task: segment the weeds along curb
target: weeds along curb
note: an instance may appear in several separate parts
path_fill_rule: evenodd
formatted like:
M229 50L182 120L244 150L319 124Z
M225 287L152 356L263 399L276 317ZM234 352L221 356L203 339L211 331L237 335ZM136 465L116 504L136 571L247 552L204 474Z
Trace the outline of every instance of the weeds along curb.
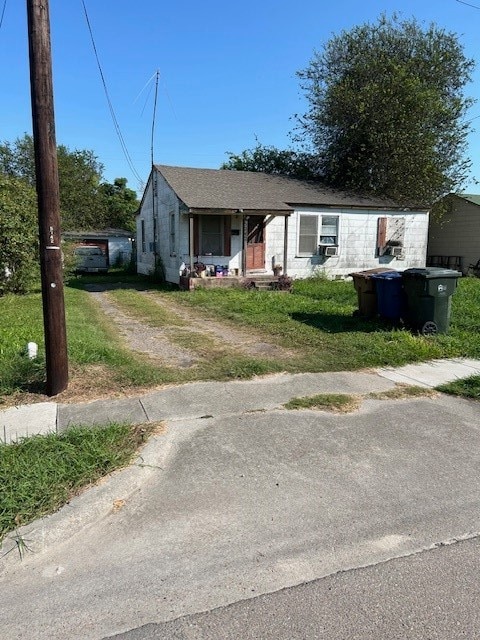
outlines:
M114 471L100 479L95 485L86 487L81 493L73 498L56 512L38 519L11 532L6 535L0 548L0 575L19 568L22 563L26 564L38 554L72 537L86 527L115 511L119 503L128 502L129 497L139 490L142 485L154 473L165 466L169 451L167 432L163 434L153 434L139 452L137 456L130 465ZM20 545L24 548L23 558L19 555Z

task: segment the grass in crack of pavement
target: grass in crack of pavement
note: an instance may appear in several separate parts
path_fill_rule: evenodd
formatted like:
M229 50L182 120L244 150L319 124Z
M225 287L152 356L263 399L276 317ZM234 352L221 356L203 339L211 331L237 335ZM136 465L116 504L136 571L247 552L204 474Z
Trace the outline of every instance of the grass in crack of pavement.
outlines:
M293 398L282 406L287 409L291 410L308 409L317 409L326 411L330 411L338 413L347 413L355 411L360 407L361 401L361 397L347 394L330 394L326 393L312 396L301 397Z
M480 400L480 374L463 379L457 380L447 384L437 387L438 391L449 394L477 400Z
M369 393L367 397L372 399L383 400L395 400L420 397L433 397L438 396L438 392L431 388L412 385L402 384L398 383L394 388L386 391Z
M82 489L114 470L129 464L135 453L156 427L152 425L133 426L118 424L112 424L103 428L74 428L60 435L55 434L34 436L11 444L0 443L0 484L2 488L0 495L0 540L9 532L37 518L56 511Z

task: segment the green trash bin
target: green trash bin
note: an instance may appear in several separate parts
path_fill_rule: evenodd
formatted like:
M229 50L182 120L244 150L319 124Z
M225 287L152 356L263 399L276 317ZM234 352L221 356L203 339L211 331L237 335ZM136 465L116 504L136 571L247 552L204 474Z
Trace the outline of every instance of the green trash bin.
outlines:
M403 271L403 284L407 299L407 322L424 335L434 335L438 333L446 333L449 327L451 308L451 298L456 289L458 280L462 275L459 271L441 268L430 267L426 268L411 268Z
M353 278L353 282L358 298L358 311L359 315L369 318L375 317L378 312L378 308L377 289L375 281L372 276L379 273L390 272L395 270L388 268L381 267L358 272L350 273L349 276Z

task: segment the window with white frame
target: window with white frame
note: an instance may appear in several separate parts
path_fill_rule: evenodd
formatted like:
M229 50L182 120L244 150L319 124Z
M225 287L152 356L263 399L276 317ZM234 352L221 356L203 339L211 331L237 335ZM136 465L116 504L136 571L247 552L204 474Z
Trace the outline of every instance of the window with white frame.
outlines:
M328 246L338 246L338 216L321 215L313 214L299 214L299 221L298 246L298 255L303 256L309 256L317 254L319 245Z
M338 216L322 216L321 218L320 245L329 245L338 246Z
M299 223L298 246L298 255L312 255L317 252L318 244L318 215L308 215L300 214Z

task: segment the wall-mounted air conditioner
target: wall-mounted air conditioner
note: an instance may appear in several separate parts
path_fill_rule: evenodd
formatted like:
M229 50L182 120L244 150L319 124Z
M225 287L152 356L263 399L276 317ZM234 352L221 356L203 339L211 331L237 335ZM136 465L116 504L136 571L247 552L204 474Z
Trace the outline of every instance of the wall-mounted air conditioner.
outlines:
M403 247L399 246L388 246L386 250L386 254L391 256L394 257L399 258L403 256Z
M320 245L319 250L320 254L325 256L326 257L330 257L337 256L338 254L338 248L337 246L329 245Z

